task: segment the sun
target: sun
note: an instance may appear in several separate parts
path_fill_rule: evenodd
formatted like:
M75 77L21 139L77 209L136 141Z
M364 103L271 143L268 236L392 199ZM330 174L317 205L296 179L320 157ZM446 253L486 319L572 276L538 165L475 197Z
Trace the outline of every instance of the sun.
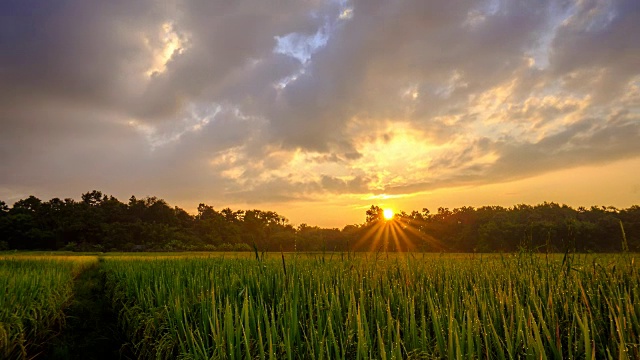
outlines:
M384 209L383 211L383 215L386 221L387 220L391 220L394 216L394 211L391 209Z

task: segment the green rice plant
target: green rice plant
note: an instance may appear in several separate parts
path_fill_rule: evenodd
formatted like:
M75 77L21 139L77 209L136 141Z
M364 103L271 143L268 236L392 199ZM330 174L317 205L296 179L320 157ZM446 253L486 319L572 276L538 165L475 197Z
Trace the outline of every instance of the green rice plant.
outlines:
M43 342L55 334L56 330L64 324L65 317L63 311L71 299L73 291L73 279L86 267L97 263L97 257L88 257L6 256L0 259L0 305L0 358L25 358L38 351Z
M141 261L118 256L104 260L108 295L120 315L120 324L129 336L140 358L171 359L369 359L440 358L481 359L639 358L640 314L640 280L635 266L616 255L565 256L529 254L505 256L426 255L419 260L411 255L355 256L346 261L330 258L319 261L311 257L303 258L288 254L258 258L161 258Z

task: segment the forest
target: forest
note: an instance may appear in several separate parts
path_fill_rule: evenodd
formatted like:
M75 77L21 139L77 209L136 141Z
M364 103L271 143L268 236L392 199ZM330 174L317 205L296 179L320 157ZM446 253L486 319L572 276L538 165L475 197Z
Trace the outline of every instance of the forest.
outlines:
M178 207L172 207L165 201L156 197L137 198L133 195L126 204L112 196L95 190L82 194L81 200L52 198L46 202L32 195L16 202L11 206L0 200L0 250L53 250L109 252L114 251L283 251L362 251L389 252L410 251L433 252L511 252L520 251L543 252L615 252L640 250L640 206L636 205L623 209L608 206L572 207L551 202L536 205L494 206L450 208L439 208L433 213L428 209L397 213L392 220L384 220L382 208L373 205L363 214L364 222L339 228L322 228L304 223L294 227L285 217L273 211L220 209L201 203L195 216Z

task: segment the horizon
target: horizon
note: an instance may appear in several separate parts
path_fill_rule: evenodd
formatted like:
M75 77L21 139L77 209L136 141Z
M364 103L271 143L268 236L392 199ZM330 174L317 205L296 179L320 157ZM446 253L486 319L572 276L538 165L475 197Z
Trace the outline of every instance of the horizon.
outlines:
M617 211L629 209L640 206L639 203L631 203L625 206L618 206L611 204L582 204L577 206L561 202L544 200L546 201L527 203L523 202L510 204L480 204L476 205L464 204L453 206L438 205L431 207L424 206L407 209L387 205L375 204L370 204L361 209L361 220L328 226L311 222L295 222L285 213L269 208L235 208L226 206L218 207L203 203L199 203L212 207L212 209L219 212L227 208L233 211L274 211L286 220L286 224L296 228L303 224L312 227L316 227L324 229L336 229L341 230L348 226L367 224L367 211L373 207L377 207L383 211L384 220L387 221L393 220L403 212L410 215L414 210L422 214L425 207L431 215L437 214L440 208L451 210L466 208L479 209L485 207L501 207L508 210L514 209L521 205L535 207L550 204L555 204L561 207L568 207L573 210L599 208L610 210L612 208ZM154 195L137 196L133 194L125 198L118 197L111 194L95 189L81 194L84 195L96 191L100 193L102 197L112 197L125 205L130 198L134 197L138 200L143 200L147 198L154 198L158 200L163 201L171 208L176 207L187 212L190 216L198 216L198 210L189 209L173 204L165 199ZM30 196L34 196L43 202L47 202L57 198L62 200L71 199L77 203L82 203L82 197L59 197L43 198L33 195L29 195L17 201L26 199ZM2 199L0 199L9 208L13 207L14 203L8 203Z
M203 2L174 0L109 3L88 0L50 1L31 0L0 3L0 199L10 205L26 196L74 198L94 189L119 198L156 196L193 214L200 202L218 209L269 209L296 223L333 228L361 222L369 205L408 211L424 208L552 203L574 207L598 205L626 208L640 201L640 38L640 4L635 0L589 2L552 0L540 2L461 1L437 2L410 1L390 3L364 0Z

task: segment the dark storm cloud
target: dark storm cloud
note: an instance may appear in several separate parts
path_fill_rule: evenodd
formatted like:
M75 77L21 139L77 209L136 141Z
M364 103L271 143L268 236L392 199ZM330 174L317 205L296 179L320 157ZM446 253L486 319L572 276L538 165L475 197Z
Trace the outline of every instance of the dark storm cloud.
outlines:
M576 6L575 15L568 21L566 25L560 28L553 42L550 60L550 76L578 76L586 72L593 82L590 88L579 88L581 83L577 83L578 91L591 91L595 102L606 104L621 95L625 90L627 82L640 73L640 37L631 35L640 32L640 3L632 0L623 0L619 1L585 1Z
M137 73L143 70L144 49L139 46L137 34L153 26L163 15L154 9L151 3L119 1L108 2L94 1L52 1L29 0L25 1L3 1L0 5L0 47L0 73L3 80L0 84L0 103L3 107L10 106L28 107L37 106L42 102L55 102L62 106L90 106L101 112L106 108L123 106L133 94L129 81L130 76L138 77Z
M436 147L427 153L406 155L425 162L424 173L403 174L381 187L388 193L412 192L454 185L498 182L578 165L600 164L640 155L637 141L640 106L640 36L640 6L636 0L604 1L374 1L181 1L12 0L0 2L0 164L0 197L33 189L48 195L60 190L106 186L114 192L139 192L184 199L213 198L222 201L285 201L316 198L323 193L374 193L391 170L366 161L377 157L364 152L378 141L394 146L387 129L399 124L421 136L419 142Z
M25 194L42 193L63 197L78 196L80 191L98 188L120 191L124 188L138 188L146 179L150 154L142 136L130 130L127 126L118 122L114 118L90 111L67 112L44 107L39 109L24 110L17 114L0 111L1 119L12 119L12 126L3 128L0 132L0 155L2 166L0 173L0 184L11 189L22 189ZM12 198L13 190L4 196L10 200L18 200ZM135 159L135 161L127 161L123 159Z

